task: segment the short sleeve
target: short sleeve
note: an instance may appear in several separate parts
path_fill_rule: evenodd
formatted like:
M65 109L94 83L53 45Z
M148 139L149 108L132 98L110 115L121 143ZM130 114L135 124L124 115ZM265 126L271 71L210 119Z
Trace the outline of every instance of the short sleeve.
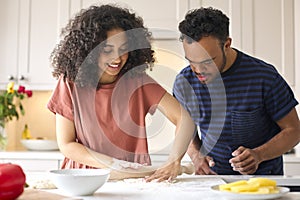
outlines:
M274 121L278 121L279 120L289 113L298 103L294 96L294 95L291 89L287 83L280 74L277 74L277 77L273 79L273 83L271 88L267 93L266 97L265 98L265 106L269 114Z
M184 77L179 74L176 78L173 86L173 95L183 106L184 104L184 98L182 92L184 91L183 89L183 85Z
M144 83L143 88L145 91L145 96L144 101L148 103L147 107L149 107L149 112L150 114L154 114L158 104L166 92L166 90L154 80L150 77L146 75L145 77L144 75Z
M59 114L68 119L72 121L74 120L72 104L72 84L70 83L61 76L58 80L57 84L47 104L47 108L52 112L55 114Z
M191 85L186 78L182 74L178 74L176 77L173 87L173 95L187 111L191 114L191 108L193 107L197 107L198 101L195 93Z

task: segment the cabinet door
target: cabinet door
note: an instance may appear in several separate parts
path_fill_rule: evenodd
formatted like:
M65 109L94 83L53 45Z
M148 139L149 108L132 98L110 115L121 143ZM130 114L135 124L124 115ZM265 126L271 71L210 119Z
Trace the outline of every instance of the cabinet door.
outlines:
M17 73L17 67L18 63L17 59L18 55L18 14L19 0L1 0L0 3L0 45L0 90L5 89L10 77L14 78Z
M28 84L31 89L50 89L54 86L55 80L52 76L51 72L52 70L50 66L50 55L56 44L60 29L60 0L51 0L21 0L21 16L20 20L21 31L19 36L20 40L19 57L20 62L19 67L19 77L24 77L24 83Z
M258 0L253 1L254 18L253 16L254 28L253 32L254 40L254 53L267 61L267 62L272 63L285 78L292 87L295 83L294 77L295 71L295 60L294 33L293 14L294 5L293 0L263 0L265 1ZM272 9L270 9L270 5L272 5Z
M293 176L298 175L296 176L300 175L300 170L299 172L300 164L300 163L292 162L287 162L289 163L284 163L284 175L289 176Z
M86 8L94 4L98 5L101 4L111 3L115 3L123 7L127 7L127 8L131 9L144 19L144 22L147 28L157 28L170 30L177 31L178 22L182 19L184 15L188 8L188 0L163 0L165 1L158 0L154 0L150 1L146 0L100 0L102 1L96 0L75 0L71 2L71 7L72 9L72 4L77 6L74 6L71 13L79 12L78 5L82 8Z
M66 17L69 13L68 2L65 0L9 0L0 0L0 24L2 28L0 30L0 40L1 44L0 49L0 53L1 57L0 62L0 85L2 89L5 87L8 81L8 77L12 77L16 83L25 85L33 90L38 90L43 89L49 90L53 89L56 80L52 77L50 63L50 55L58 40L60 31L62 26L66 21Z
M245 0L241 1L223 0L217 0L213 1L209 0L204 0L200 1L194 0L190 0L190 2L193 7L202 6L207 7L212 6L221 10L230 18L230 34L233 40L233 46L245 52L262 59L267 62L273 64L276 68L285 78L290 85L294 88L295 86L295 50L294 27L296 18L293 12L298 13L294 10L294 6L297 1L293 0Z

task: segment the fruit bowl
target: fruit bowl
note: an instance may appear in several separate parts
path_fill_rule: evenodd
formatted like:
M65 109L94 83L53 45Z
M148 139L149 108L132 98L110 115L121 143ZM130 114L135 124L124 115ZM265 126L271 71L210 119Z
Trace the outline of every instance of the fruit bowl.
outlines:
M56 140L40 139L22 139L21 142L24 147L29 150L34 151L54 151L59 149L58 146L57 142Z
M62 169L60 170L51 170L50 173L50 177L52 181L57 188L61 190L65 193L69 195L76 196L82 196L93 195L95 192L97 190L105 184L109 178L110 174L110 170L106 169Z

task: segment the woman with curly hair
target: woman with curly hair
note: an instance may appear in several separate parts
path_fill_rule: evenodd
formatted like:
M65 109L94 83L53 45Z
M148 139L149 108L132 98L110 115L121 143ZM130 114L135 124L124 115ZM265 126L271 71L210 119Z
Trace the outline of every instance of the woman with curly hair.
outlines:
M171 179L185 171L180 165L180 161L186 150L194 132L194 125L189 115L180 105L176 99L150 77L146 74L145 69L153 67L154 58L150 43L150 32L144 27L142 19L127 9L108 4L99 6L92 6L76 15L63 30L62 34L63 38L54 50L51 56L54 69L53 76L59 79L57 85L47 105L48 109L56 114L56 132L59 149L65 156L62 168L112 168L111 179L135 177L142 177L155 173L157 175L161 174L160 180ZM167 118L176 125L176 135L174 143L168 162L158 170L151 166L151 161L148 150L145 117L148 112L152 114L157 109L161 110Z

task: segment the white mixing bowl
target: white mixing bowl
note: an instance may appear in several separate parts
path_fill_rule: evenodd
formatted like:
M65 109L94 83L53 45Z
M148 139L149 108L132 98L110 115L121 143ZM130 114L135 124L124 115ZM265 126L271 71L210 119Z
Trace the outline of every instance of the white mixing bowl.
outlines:
M29 150L34 151L54 151L59 149L58 146L57 142L56 140L38 139L24 139L20 141L23 145L25 147Z
M50 172L51 176L50 174L51 179L56 187L64 192L69 195L76 196L82 196L91 195L102 186L103 186L105 182L109 179L110 171L106 169L62 169L60 170L51 170Z

